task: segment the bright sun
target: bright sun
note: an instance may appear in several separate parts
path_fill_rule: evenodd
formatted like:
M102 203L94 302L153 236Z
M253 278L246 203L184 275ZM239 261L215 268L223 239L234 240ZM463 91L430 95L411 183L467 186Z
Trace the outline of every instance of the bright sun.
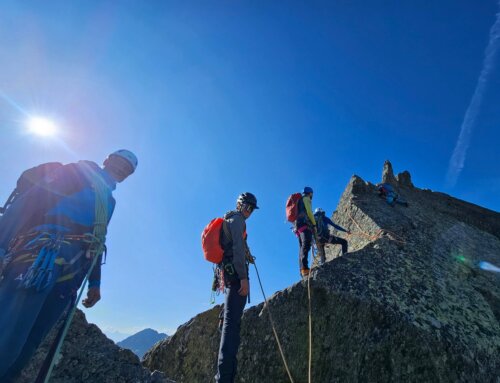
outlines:
M28 127L30 132L37 135L42 136L46 136L46 137L55 135L57 131L57 127L54 122L46 118L42 117L31 117L28 122Z

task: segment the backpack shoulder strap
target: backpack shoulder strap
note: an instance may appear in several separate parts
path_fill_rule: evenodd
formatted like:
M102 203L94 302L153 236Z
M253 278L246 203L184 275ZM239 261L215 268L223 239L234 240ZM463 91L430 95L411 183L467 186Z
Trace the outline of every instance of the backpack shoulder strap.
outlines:
M224 220L223 218L222 229L224 233L224 236L230 240L232 240L232 237L231 232L228 226L228 223L225 218Z

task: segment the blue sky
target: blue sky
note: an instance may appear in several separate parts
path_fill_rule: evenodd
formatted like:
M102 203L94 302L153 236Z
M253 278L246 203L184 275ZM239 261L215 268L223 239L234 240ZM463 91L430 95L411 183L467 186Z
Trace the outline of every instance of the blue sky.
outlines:
M417 186L442 191L494 210L500 210L499 129L500 74L495 56L472 132L464 166L454 186L445 183L449 162L458 138L462 121L475 91L498 6L495 1L320 1L304 2L196 1L48 2L3 0L0 15L0 175L0 200L8 196L22 170L46 161L72 162L82 158L101 162L109 152L122 147L135 151L139 158L139 170L116 190L117 207L110 226L108 264L103 268L102 299L86 316L105 330L129 333L148 327L169 332L209 306L211 266L201 258L200 233L208 221L232 208L239 192L250 191L257 195L261 209L248 220L249 243L257 260L268 295L298 280L297 242L285 222L284 205L288 195L310 184L316 191L313 203L331 213L352 173L377 183L384 160L390 158L397 172L409 169ZM61 129L57 139L42 139L26 133L24 120L35 113L53 118ZM253 276L252 304L262 301Z

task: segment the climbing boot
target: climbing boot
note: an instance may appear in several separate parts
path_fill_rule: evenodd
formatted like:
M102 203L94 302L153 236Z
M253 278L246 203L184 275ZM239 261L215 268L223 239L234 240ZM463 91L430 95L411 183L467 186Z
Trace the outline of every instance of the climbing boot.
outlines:
M305 278L309 276L310 270L308 269L301 269L300 272L302 277Z

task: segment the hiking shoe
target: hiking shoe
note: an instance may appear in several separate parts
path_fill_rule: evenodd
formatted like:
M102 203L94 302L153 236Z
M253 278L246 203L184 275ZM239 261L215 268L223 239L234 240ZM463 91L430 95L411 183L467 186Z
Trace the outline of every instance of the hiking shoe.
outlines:
M301 269L300 271L301 275L303 278L309 276L310 270L308 269Z

